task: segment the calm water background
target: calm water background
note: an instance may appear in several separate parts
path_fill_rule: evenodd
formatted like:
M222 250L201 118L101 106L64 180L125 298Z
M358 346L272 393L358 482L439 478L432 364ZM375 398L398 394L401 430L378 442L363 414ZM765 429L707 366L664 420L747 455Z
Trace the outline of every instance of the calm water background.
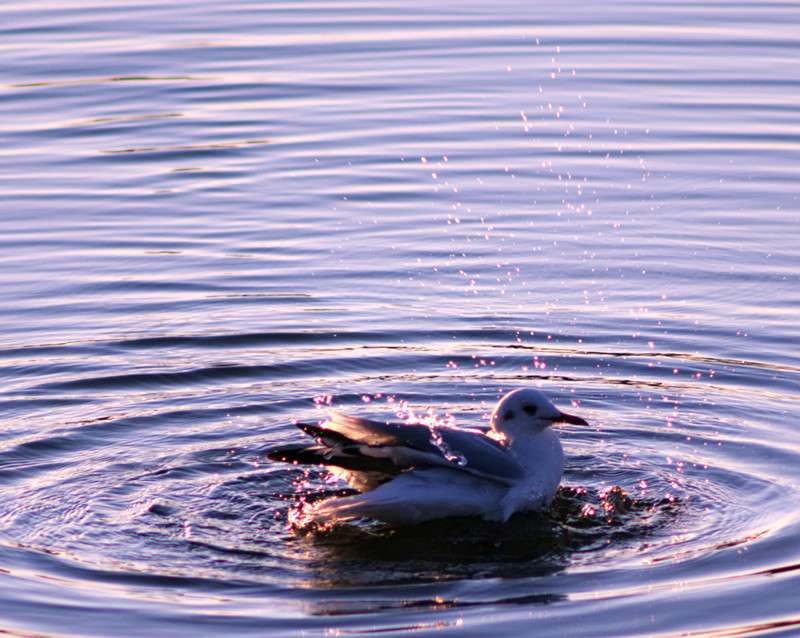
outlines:
M0 314L0 627L9 635L64 636L426 634L579 636L796 634L800 629L800 446L797 435L800 394L800 6L790 2L402 2L32 2L0 5ZM568 462L563 489L549 516L518 516L503 527L448 520L406 530L357 524L309 534L287 528L287 513L302 493L336 490L322 475L268 462L263 455L272 444L301 438L290 421L320 419L319 401L361 414L388 415L400 400L466 425L484 420L499 395L511 388L540 384L557 404L591 420L592 428L561 427Z

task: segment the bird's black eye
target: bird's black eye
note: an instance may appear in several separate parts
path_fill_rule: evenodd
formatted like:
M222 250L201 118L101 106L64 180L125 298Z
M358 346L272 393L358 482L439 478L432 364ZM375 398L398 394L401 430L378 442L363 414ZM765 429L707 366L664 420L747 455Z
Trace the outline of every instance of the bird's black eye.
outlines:
M515 415L513 410L508 410L504 413L503 418L505 421L509 421L513 420Z
M531 416L535 416L537 412L537 407L534 405L526 405L522 407L524 408L523 409L527 414Z

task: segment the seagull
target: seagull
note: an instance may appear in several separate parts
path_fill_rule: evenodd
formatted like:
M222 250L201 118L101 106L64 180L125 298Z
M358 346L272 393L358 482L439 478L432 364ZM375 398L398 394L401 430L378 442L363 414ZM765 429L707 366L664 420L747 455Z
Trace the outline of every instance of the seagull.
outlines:
M330 498L304 505L294 522L325 524L361 517L375 519L394 525L411 525L440 518L477 516L489 521L506 522L514 513L547 509L555 496L563 473L564 457L558 436L549 426L558 423L588 425L584 419L560 411L538 389L522 388L508 393L499 401L491 416L489 430L458 428L444 425L400 424L349 416L333 411L318 425L296 423L297 427L315 439L315 444L290 444L273 449L267 455L270 459L289 463L322 465L337 478L345 480L359 494Z

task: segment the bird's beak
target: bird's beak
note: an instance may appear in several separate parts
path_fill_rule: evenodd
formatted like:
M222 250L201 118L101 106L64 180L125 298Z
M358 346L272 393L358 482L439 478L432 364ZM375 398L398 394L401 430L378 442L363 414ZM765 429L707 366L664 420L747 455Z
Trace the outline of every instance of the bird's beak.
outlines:
M575 425L589 425L587 421L580 417L568 414L562 412L559 416L552 420L555 422L567 423Z

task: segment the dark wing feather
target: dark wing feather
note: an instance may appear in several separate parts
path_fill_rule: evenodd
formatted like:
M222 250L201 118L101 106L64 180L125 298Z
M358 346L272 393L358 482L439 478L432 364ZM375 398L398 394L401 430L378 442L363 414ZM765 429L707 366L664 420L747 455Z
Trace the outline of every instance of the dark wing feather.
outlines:
M313 449L306 446L302 455L294 452L291 460L304 463L319 463L359 471L375 471L387 474L395 474L414 467L448 467L511 485L525 474L519 464L502 444L479 432L445 427L430 427L418 424L397 424L347 416L332 411L329 420L319 425L297 424L299 428L317 440L323 446ZM290 460L274 456L271 452L270 459Z
M355 448L342 447L335 449L321 445L291 444L269 450L267 457L272 460L290 463L332 465L356 472L374 472L387 475L396 475L399 471L397 465L388 459L372 457L362 454Z
M445 427L433 429L428 441L431 448L436 448L450 464L454 463L471 473L511 485L524 476L524 469L501 443L481 433Z

